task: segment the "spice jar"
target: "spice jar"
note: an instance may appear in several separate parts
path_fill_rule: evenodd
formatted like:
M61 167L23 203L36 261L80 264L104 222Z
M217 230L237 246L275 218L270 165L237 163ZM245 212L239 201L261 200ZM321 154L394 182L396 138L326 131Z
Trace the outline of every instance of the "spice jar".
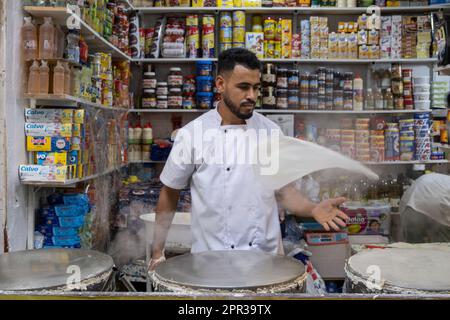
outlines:
M277 72L277 88L280 89L287 89L288 87L288 80L287 76L288 70L284 68L279 68Z
M155 91L154 89L146 89L148 90L144 90L144 93L142 97L142 108L148 109L151 108L156 108L157 103Z
M267 63L269 64L265 64L264 67L262 78L262 86L265 87L275 87L276 85L276 68L274 64Z
M181 87L183 84L183 78L181 70L181 68L177 67L172 67L174 68L170 68L170 70L168 78L168 83L169 87Z
M145 72L143 78L143 89L156 89L157 82L156 78L156 74L153 72Z
M168 108L171 109L181 109L183 105L183 100L182 93L180 88L172 88L169 90L168 103Z
M288 73L288 88L291 89L297 89L299 86L299 71L297 70L289 70Z

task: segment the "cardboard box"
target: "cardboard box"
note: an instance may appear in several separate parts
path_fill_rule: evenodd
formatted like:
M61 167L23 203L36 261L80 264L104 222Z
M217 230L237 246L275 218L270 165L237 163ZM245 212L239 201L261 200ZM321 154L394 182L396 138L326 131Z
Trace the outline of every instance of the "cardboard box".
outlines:
M36 152L36 162L34 162L38 165L67 165L68 163L68 153L66 152Z
M48 123L25 123L25 130L26 136L41 136L58 137L56 136L65 137L72 137L72 124Z
M264 33L262 32L246 32L246 48L254 53L260 59L264 58Z
M25 113L26 122L33 123L73 123L73 117L74 113L72 109L36 109L26 108Z
M268 118L278 125L282 131L284 135L292 137L294 136L294 115L290 114L291 115L280 115L276 114L278 115L267 115L267 119Z
M70 139L71 138L57 137L33 136L27 136L27 151L32 152L44 151L46 152L69 151L71 146Z
M63 181L69 178L68 175L68 166L57 166L51 165L47 166L33 165L20 165L19 168L19 176L21 181Z

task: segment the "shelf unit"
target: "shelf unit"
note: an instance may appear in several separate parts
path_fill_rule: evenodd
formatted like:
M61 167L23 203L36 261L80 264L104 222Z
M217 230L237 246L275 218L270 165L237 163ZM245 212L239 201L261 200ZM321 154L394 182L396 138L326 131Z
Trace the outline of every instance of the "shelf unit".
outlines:
M260 113L275 114L277 113L284 114L346 114L350 115L351 114L403 114L426 113L430 113L432 110L365 110L361 111L339 110L307 110L285 109L255 109L255 111ZM209 111L213 109L130 109L129 112L132 113L204 113Z
M54 106L70 106L74 107L79 104L83 106L100 109L103 110L125 112L129 112L129 109L122 108L118 108L106 106L101 104L93 103L84 99L65 94L61 95L48 94L48 95L43 94L35 95L29 94L25 94L24 98L31 100L31 107L36 107L37 105Z
M81 19L82 18L67 7L52 7L30 6L24 6L24 11L30 15L37 18L51 17L54 23L61 25L66 25L70 18L74 20L71 22L79 22L81 30L81 33L88 44L90 49L107 53L111 53L113 58L132 60L129 56L108 41L85 22Z
M91 175L83 178L66 180L64 181L23 181L22 184L30 186L50 188L65 187L69 187L77 184L78 183L86 182L104 176L108 175L114 172L118 171L127 166L128 165L124 165L114 168L108 169L103 172Z

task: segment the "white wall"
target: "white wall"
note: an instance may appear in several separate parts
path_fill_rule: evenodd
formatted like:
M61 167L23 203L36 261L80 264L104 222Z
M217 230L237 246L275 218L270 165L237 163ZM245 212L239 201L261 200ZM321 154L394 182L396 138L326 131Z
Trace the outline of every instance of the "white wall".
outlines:
M6 127L7 135L6 139L7 159L7 173L6 177L7 181L6 199L7 221L7 228L9 251L26 250L27 238L26 188L20 184L18 176L18 166L27 162L25 147L24 124L24 111L25 101L21 98L23 91L23 83L24 79L23 74L20 46L21 37L20 32L23 18L22 7L22 1L12 0L6 0L6 106Z
M5 178L6 171L5 162L6 158L5 145L5 112L4 114L5 106L5 41L6 29L4 21L5 16L4 13L4 2L0 2L0 253L4 253L4 234L6 205L5 196L6 179Z

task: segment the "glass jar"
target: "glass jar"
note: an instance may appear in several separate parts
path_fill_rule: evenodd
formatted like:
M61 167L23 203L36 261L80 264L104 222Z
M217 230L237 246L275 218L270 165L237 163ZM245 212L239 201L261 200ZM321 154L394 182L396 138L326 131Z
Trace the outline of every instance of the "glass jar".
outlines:
M298 109L299 105L299 90L297 89L293 89L295 90L289 90L288 93L288 108L293 109Z
M197 106L195 106L195 102L194 93L190 92L188 93L186 93L183 97L183 109L193 109Z
M191 75L185 77L185 80L183 84L183 94L191 93L195 93L196 89L196 85L195 76Z
M299 85L299 71L297 70L289 70L288 73L288 88L291 89L298 89Z
M275 91L274 87L267 87L263 89L262 94L262 107L265 109L272 109L276 108L276 100Z
M288 107L288 90L286 89L278 89L277 92L277 100L276 98L277 104L277 108L280 109L287 109Z
M155 91L154 89L146 89L148 90L144 90L144 93L142 97L142 108L146 109L155 108L156 108L157 102Z
M180 88L172 88L169 90L168 103L168 108L171 109L181 109L183 105L183 100L182 93Z
M181 68L177 67L172 67L174 68L170 68L170 70L168 78L168 83L169 87L173 87L177 88L182 87L183 83L183 77L182 73Z
M277 88L280 89L287 89L288 87L288 80L287 73L288 75L288 70L284 68L279 68L277 72Z
M160 109L167 109L168 107L168 97L165 95L158 95L157 98L157 108Z
M168 94L168 86L167 82L158 82L157 84L157 88L156 92L157 96L167 96Z
M156 89L157 82L156 78L156 74L153 72L145 72L143 76L143 83L142 85L144 90L149 89Z
M274 64L267 63L264 66L262 77L262 86L265 87L275 87L276 85L276 68Z

